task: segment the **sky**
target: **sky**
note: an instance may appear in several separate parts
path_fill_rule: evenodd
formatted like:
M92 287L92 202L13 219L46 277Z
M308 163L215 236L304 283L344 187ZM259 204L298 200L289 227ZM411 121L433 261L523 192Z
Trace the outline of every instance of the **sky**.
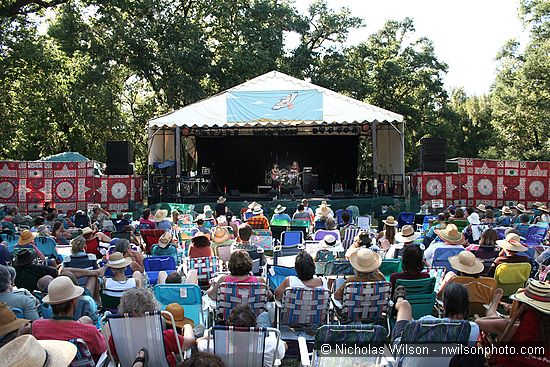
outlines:
M523 31L523 26L517 15L519 0L345 0L327 0L329 7L333 9L348 7L353 15L362 18L366 24L366 28L350 31L347 45L354 45L366 40L370 34L380 29L387 19L400 20L406 17L413 18L417 35L427 37L433 41L437 58L448 65L448 73L444 78L446 90L456 87L463 87L468 94L479 95L487 93L494 80L496 72L495 56L508 39L517 38L524 44L528 38L528 33ZM306 13L311 0L294 0L299 12ZM289 37L288 42L296 42Z

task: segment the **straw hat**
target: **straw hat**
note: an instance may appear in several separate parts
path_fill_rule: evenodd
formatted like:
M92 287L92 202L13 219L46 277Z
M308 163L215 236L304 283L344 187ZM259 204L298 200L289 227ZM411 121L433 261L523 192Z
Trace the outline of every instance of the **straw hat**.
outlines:
M19 245L26 245L32 242L34 242L33 241L37 234L33 233L29 230L24 230L20 235L18 242Z
M486 208L484 204L480 204L475 208L478 210L482 212L486 212Z
M468 222L473 225L479 225L481 222L478 214L474 212L475 213L470 214L467 218Z
M316 210L316 214L320 216L325 217L329 215L331 211L326 204L321 204Z
M512 214L512 213L511 209L507 206L503 206L501 210L502 213L505 214Z
M401 232L396 233L395 236L395 241L403 243L408 243L413 241L419 238L420 234L415 232L413 226L409 225L404 225L401 231Z
M206 220L206 216L205 215L201 213L202 214L197 215L197 216L194 220L193 222L198 222L200 220L204 220L202 221Z
M356 270L364 273L368 273L372 272L376 270L380 267L382 260L381 256L369 249L365 248L359 248L359 249L351 253L349 259L352 266Z
M165 219L168 215L168 210L164 209L158 209L153 217L153 221L158 222L159 222Z
M19 327L31 321L28 320L17 318L13 311L7 305L5 302L0 302L0 337L3 337L8 334L19 329Z
M94 232L90 227L86 227L82 229L82 235L84 236L88 234L90 234Z
M384 220L382 220L384 224L394 227L397 226L398 223L397 222L393 216L389 216Z
M372 243L372 239L370 238L369 233L365 231L366 232L361 232L354 238L354 242L357 242L361 245L368 246Z
M446 226L445 229L436 229L435 232L442 240L448 244L460 244L464 243L464 235L458 231L457 225L451 223Z
M43 303L50 304L60 304L77 298L83 294L84 288L74 285L70 278L66 276L59 276L51 281L48 287L48 293L42 300Z
M259 206L255 206L252 212L253 213L251 214L258 215L263 213L262 207L258 205Z
M543 212L548 213L550 213L550 209L548 208L544 205L543 205L538 208L538 209Z
M468 251L461 251L460 253L454 256L449 257L448 260L452 267L457 270L467 274L479 274L484 270L484 266L482 261L476 258L474 254Z
M262 207L260 206L262 205L254 201L248 205L248 209L252 209L251 210L258 206Z
M109 256L109 260L106 265L111 268L119 269L124 268L131 264L132 260L129 258L125 258L122 253L118 252L115 252Z
M222 196L221 195L217 201L218 204L222 204L226 202L227 199Z
M286 207L280 205L280 204L274 209L274 213L278 214L283 213L286 209Z
M333 235L327 234L329 235L324 236L324 238L320 241L319 242L320 248L325 249L329 248L333 248L341 244L339 241L337 241L336 237Z
M520 243L520 236L514 233L509 233L504 240L497 240L496 242L501 248L506 249L510 251L520 252L529 250L528 249L528 248Z
M16 256L14 262L14 266L23 266L31 264L36 258L36 254L32 251L28 249L24 249L20 251L19 251Z
M223 243L230 239L230 235L228 230L225 227L219 226L214 229L213 236L213 242L216 243Z
M533 203L532 206L536 208L537 208L541 209L539 208L544 205L542 204L544 203L540 202L537 201Z
M159 238L158 243L159 247L165 249L163 248L167 248L170 244L173 238L170 232L166 232Z
M531 280L523 292L515 294L510 296L511 299L519 301L525 303L541 312L546 314L550 314L550 284L548 281L542 282L535 280Z
M525 208L524 204L518 204L513 207L515 208L519 211L523 213L526 212L526 208Z
M172 314L174 319L174 323L176 327L181 328L185 325L188 324L194 327L194 322L192 319L185 317L185 313L184 309L180 304L176 303L172 303L166 306L166 311ZM167 323L171 324L171 319L168 317L163 315Z
M69 366L75 357L77 352L76 346L68 341L50 340L37 340L33 335L22 335L13 340L0 349L0 359L4 365L12 367L65 367Z
M40 225L37 229L38 236L50 236L51 234L49 230L48 226L44 225Z

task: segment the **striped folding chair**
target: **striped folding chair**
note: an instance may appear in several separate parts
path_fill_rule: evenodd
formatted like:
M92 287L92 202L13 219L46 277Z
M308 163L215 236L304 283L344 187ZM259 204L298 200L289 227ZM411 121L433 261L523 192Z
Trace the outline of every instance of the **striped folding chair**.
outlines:
M375 282L350 282L345 285L341 303L333 297L332 300L337 310L336 315L344 322L360 321L377 322L386 319L388 323L388 331L390 327L388 315L389 303L391 292L391 283L384 281L379 281Z
M344 232L342 243L343 247L347 250L353 243L355 238L362 230L361 228L357 228L353 227L354 228L347 228Z
M257 316L258 315L266 310L267 296L267 285L263 283L224 283L219 286L216 298L215 319L216 317L217 322L223 322L227 320L234 307L241 304L248 304Z
M67 340L71 343L75 345L77 349L77 353L73 361L71 362L70 367L96 367L94 361L90 351L86 343L83 339L79 338L75 338Z
M218 272L221 270L220 263L218 257L214 256L210 257L188 258L186 259L187 270L197 270L198 281L201 288L204 288L209 286L210 279Z

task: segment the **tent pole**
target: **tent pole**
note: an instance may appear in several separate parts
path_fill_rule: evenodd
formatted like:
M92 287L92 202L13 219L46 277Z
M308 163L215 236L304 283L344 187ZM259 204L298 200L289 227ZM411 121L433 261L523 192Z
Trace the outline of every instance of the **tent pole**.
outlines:
M377 140L377 127L378 129L377 121L373 121L372 124L371 132L372 146L372 154L373 182L373 186L374 184L373 190L377 190L378 168L378 163Z
M176 126L175 131L175 145L176 143L175 150L176 170L176 176L180 177L181 175L181 128L178 126Z

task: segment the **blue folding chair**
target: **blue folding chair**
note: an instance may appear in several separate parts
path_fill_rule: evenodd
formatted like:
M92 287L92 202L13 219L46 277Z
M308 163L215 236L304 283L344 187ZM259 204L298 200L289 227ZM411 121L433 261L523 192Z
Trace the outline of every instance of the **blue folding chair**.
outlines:
M524 244L527 246L541 246L545 239L548 231L548 227L545 227L536 225L534 226L530 226L526 235Z
M287 267L275 265L269 268L267 278L269 287L273 292L282 283L285 278L292 275L295 276L297 275L296 271L294 267Z
M18 235L10 234L4 234L6 233L2 234L2 239L4 242L5 240L8 245L8 249L11 253L14 249L16 244L18 243L19 237Z
M447 258L457 255L462 251L464 251L463 247L457 245L457 248L439 248L435 250L434 255L432 266L435 267L444 267L448 273L450 271L457 272L451 265Z
M172 303L178 303L184 308L185 316L193 320L196 325L201 324L205 324L205 315L202 306L202 294L200 289L197 285L189 284L158 284L153 287L153 290L155 297L161 305L161 309L165 310L166 306Z
M430 227L430 220L434 220L437 219L437 216L431 216L427 215L423 218L422 231L422 232L426 232Z
M15 314L16 318L20 318L23 319L24 317L24 312L19 308L14 308L16 307L12 308L11 309L14 314Z
M148 277L149 283L152 285L156 284L158 279L158 274L160 271L164 271L168 274L176 270L175 259L171 256L150 256L143 259L145 271Z
M35 237L35 244L39 251L47 258L59 260L60 262L63 261L63 257L58 254L56 248L57 244L55 240L51 237L41 236Z
M299 231L285 231L281 233L281 245L284 247L293 246L298 245L303 243L303 232Z
M344 221L342 219L342 215L345 211L346 212L349 214L349 218L350 218L348 223L353 223L352 216L353 218L353 213L350 211L346 209L338 209L335 214L337 223L338 226L340 227L345 225Z
M415 213L413 212L400 212L397 219L398 223L398 228L402 228L405 225L413 225L414 227L415 219Z

